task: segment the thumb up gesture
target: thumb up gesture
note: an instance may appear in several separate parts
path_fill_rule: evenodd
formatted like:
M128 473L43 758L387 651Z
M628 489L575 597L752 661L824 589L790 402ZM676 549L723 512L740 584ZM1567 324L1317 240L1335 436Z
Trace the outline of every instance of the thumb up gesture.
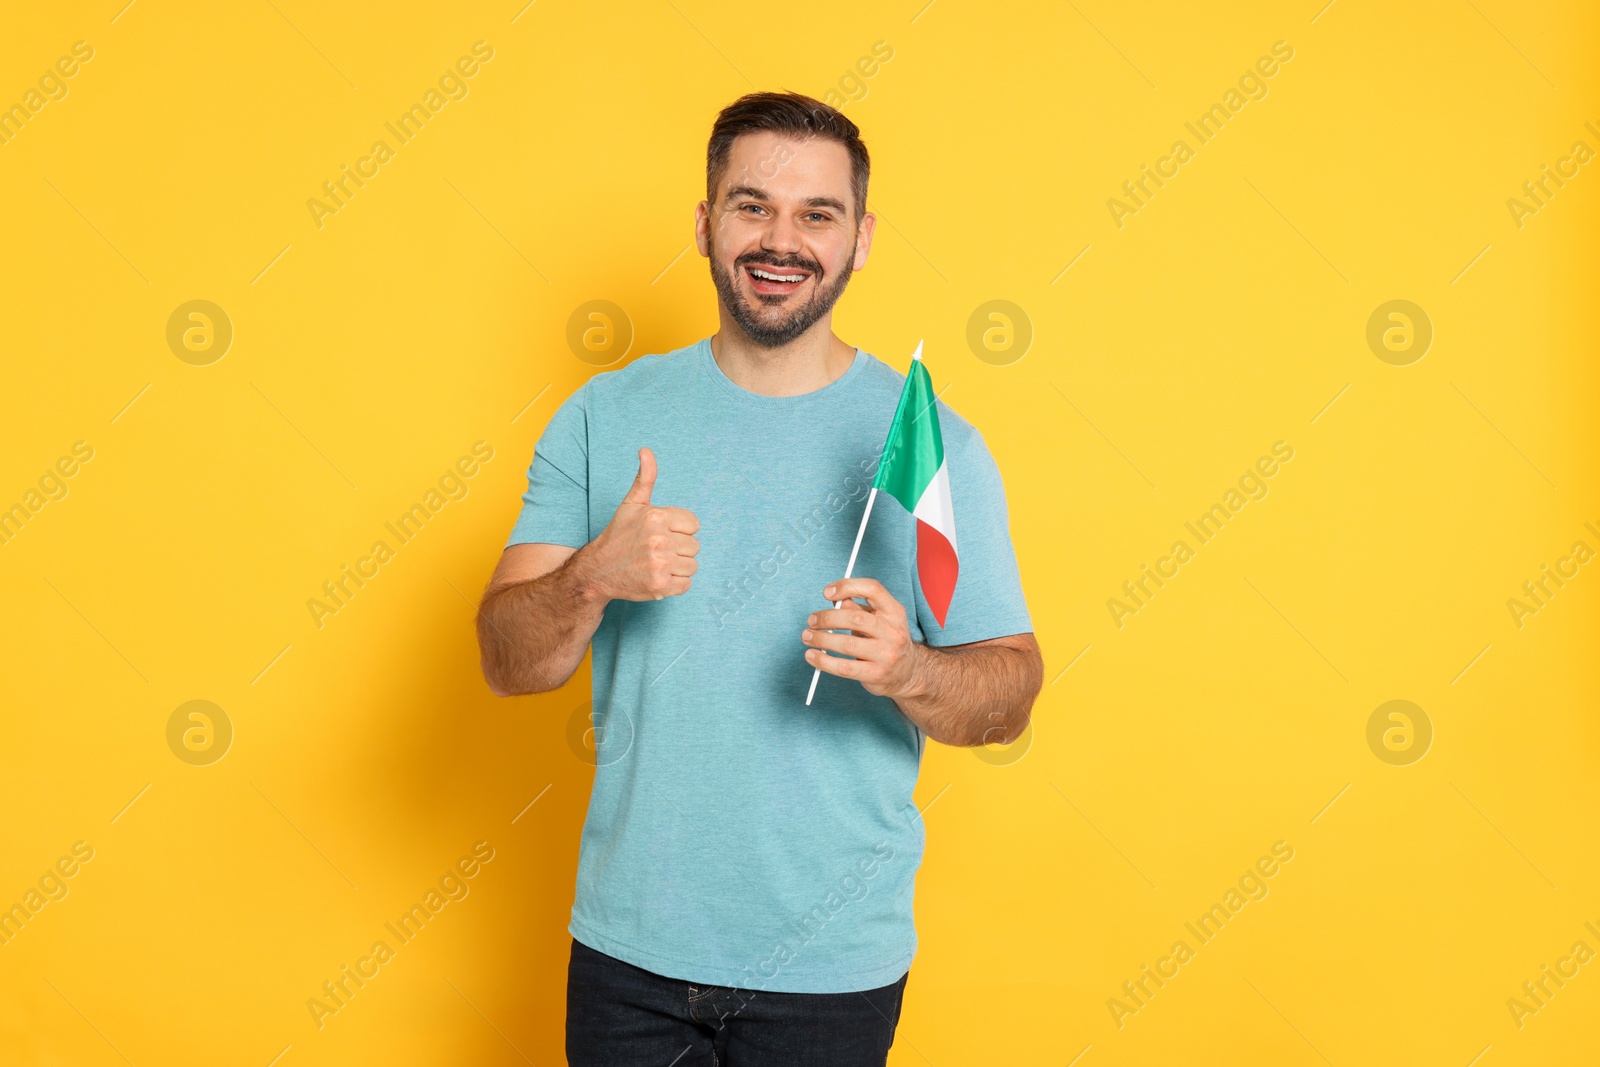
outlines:
M589 546L589 563L597 590L608 599L649 601L687 593L697 566L695 557L701 545L694 535L700 527L696 516L686 509L652 503L651 498L657 475L657 460L649 448L639 449L639 468L635 479L607 527Z

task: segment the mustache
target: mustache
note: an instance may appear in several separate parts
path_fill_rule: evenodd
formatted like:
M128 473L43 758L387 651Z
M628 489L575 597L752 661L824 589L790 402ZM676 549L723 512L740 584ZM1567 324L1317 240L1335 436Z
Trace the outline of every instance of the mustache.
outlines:
M800 269L819 276L824 273L819 264L812 261L794 257L784 260L777 257L760 253L748 253L737 258L734 263L735 268L747 265L759 265L781 269Z

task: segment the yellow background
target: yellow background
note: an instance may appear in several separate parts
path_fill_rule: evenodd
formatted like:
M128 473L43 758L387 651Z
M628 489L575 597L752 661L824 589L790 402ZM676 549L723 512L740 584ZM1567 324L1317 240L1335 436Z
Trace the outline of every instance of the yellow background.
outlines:
M0 553L0 646L6 654L0 904L10 905L80 839L96 854L0 953L0 1059L29 1064L559 1063L568 911L591 770L568 743L569 718L588 699L587 665L559 693L496 701L479 676L471 610L514 517L534 441L557 404L594 371L564 340L573 309L600 298L624 307L637 333L627 357L679 348L715 329L714 289L688 241L715 111L751 87L843 92L873 154L878 243L837 310L839 335L902 369L919 337L943 398L982 430L1006 477L1015 542L1048 669L1031 739L1008 751L929 748L918 792L930 832L917 895L920 941L893 1064L1574 1064L1600 1042L1600 963L1590 963L1519 1030L1505 1002L1600 924L1595 643L1600 623L1600 565L1591 562L1519 630L1506 602L1597 527L1596 162L1518 228L1505 202L1600 124L1592 6L1489 1L1144 7L1104 3L713 5L702 0L375 5L107 2L12 9L0 45L0 104L18 100L79 39L96 54L0 153L4 223L0 507L16 502L80 439L95 455ZM471 886L319 1031L305 1004L480 840L496 849ZM1137 616L1116 627L1106 603L1280 439L1296 456ZM317 629L305 604L480 439L495 457L345 608ZM305 205L479 39L495 57L320 230ZM1138 1013L1117 1026L1107 1004L1280 839L1295 859ZM1392 298L1425 308L1436 336L1421 360L1394 367L1366 346L1367 317ZM194 367L167 347L168 316L194 298L223 307L236 335L222 360ZM196 698L221 706L236 732L224 759L191 767L167 747L168 717ZM1394 698L1422 707L1435 734L1421 761L1394 767L1367 747L1368 716ZM1023 308L1035 335L1023 358L996 366L967 347L968 316L995 298ZM1280 39L1295 57L1203 148L1184 130ZM1197 155L1121 229L1105 202L1182 137ZM857 83L846 76L882 40L894 56Z

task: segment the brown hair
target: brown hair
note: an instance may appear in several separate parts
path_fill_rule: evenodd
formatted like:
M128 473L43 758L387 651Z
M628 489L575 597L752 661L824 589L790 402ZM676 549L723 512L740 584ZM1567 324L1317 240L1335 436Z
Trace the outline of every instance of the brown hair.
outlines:
M729 160L733 141L742 134L765 130L794 135L800 138L823 138L843 144L849 154L857 225L865 214L870 165L869 154L859 135L859 128L838 110L813 98L797 93L758 92L743 96L722 110L714 123L707 150L707 198L714 206L718 181Z

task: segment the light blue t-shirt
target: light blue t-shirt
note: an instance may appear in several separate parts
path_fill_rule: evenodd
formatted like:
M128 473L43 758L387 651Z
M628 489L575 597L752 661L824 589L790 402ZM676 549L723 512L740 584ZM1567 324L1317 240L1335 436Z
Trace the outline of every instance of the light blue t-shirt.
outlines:
M708 338L674 352L640 357L624 368L595 375L560 406L537 443L522 510L508 542L584 546L603 531L637 474L639 447L650 446L659 462L652 502L689 509L700 519L698 570L686 595L647 602L611 601L593 638L592 676L597 765L581 846L570 932L580 942L643 969L698 984L777 992L850 992L897 982L914 958L913 888L925 841L913 797L925 737L889 698L870 695L858 682L823 674L811 707L804 703L812 672L800 636L810 612L829 607L822 588L843 574L905 376L860 349L844 375L810 394L772 398L740 388L716 365ZM943 629L937 625L915 580L915 521L892 496L878 494L853 574L876 579L907 609L913 638L936 647L1031 632L998 470L979 432L941 401L938 406L955 517L960 573Z

